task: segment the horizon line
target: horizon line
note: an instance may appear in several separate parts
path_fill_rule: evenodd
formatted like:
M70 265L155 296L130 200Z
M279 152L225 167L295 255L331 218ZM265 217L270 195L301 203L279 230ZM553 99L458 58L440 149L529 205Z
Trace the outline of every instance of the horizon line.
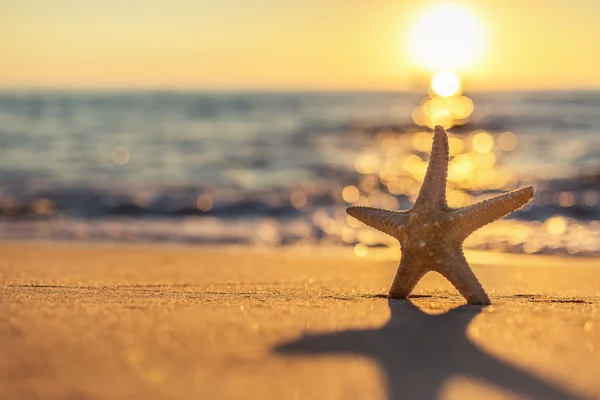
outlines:
M300 94L355 93L395 93L419 95L427 92L427 90L405 89L380 89L352 88L280 88L219 88L197 87L186 88L178 87L133 87L121 86L98 87L91 86L87 87L33 86L0 86L0 92L42 92L97 93L121 92L138 93L146 93L150 92L161 93L199 93L222 94L273 94L296 93ZM581 88L575 87L573 88L533 88L519 89L515 88L501 89L484 89L466 90L462 93L474 94L479 93L552 93L583 92L600 92L600 87Z

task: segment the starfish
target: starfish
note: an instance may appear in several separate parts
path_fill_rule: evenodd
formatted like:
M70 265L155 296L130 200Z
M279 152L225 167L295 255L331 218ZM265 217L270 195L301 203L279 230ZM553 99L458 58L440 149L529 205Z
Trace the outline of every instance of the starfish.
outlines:
M407 298L419 280L429 271L435 271L446 277L469 303L485 305L490 304L490 299L468 264L462 249L462 243L474 231L520 208L533 198L533 188L529 186L462 208L452 209L448 207L446 199L446 185L449 155L448 137L443 127L435 126L432 151L424 181L413 207L406 211L394 211L368 207L354 206L347 209L348 214L368 225L395 238L400 242L402 253L399 267L388 295L391 298Z

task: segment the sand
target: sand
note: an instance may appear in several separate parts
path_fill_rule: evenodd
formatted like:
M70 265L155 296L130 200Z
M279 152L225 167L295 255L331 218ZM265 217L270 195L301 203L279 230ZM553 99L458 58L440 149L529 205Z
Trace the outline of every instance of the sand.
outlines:
M236 248L199 248L153 245L139 246L0 242L0 399L391 399L600 398L600 262L593 260L529 256L511 257L489 253L472 253L467 255L494 304L490 307L463 306L464 300L439 275L427 274L410 300L388 302L385 296L398 262L377 255L359 259L347 251L268 250Z

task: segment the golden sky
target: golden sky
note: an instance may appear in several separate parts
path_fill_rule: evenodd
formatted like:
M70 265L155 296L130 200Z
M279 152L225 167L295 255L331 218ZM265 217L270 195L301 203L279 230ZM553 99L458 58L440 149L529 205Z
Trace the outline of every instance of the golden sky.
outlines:
M0 0L0 87L55 88L155 88L229 90L401 90L409 88L413 77L419 73L407 45L410 29L422 14L442 1L377 0L370 2L359 0L113 0L93 1L71 0ZM464 72L471 88L476 90L553 89L600 89L600 26L596 18L600 13L600 0L470 0L453 2L471 10L485 30L484 48L477 63Z

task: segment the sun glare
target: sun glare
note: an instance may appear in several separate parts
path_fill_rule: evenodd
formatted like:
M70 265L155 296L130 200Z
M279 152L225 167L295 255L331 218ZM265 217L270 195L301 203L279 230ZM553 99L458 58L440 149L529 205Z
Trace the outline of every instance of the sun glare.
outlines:
M460 92L461 88L461 83L459 77L455 73L447 71L435 73L431 81L431 88L436 94L440 96L447 97L456 95Z
M434 71L445 70L462 70L473 66L481 56L484 44L484 30L478 19L470 10L455 4L443 4L430 9L417 20L409 35L409 46L416 63L420 66Z

